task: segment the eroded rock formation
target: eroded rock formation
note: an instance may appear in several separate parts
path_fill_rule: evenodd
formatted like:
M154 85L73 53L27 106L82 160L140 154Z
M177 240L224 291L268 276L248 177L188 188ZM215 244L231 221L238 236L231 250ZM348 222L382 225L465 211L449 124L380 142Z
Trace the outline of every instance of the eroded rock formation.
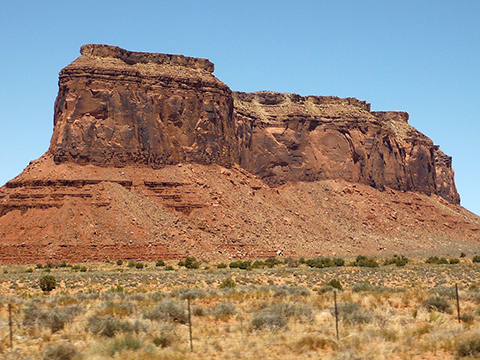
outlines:
M59 77L59 92L55 103L54 130L49 150L45 155L29 164L23 172L0 189L0 262L91 261L110 259L154 260L185 257L215 258L373 254L383 251L394 253L424 253L433 249L450 253L480 251L480 218L459 206L460 199L455 187L451 157L446 155L427 137L408 124L407 112L371 111L370 104L357 99L326 96L305 96L264 91L253 93L234 92L212 74L214 67L210 61L175 55L139 53L103 45L86 45L81 48L81 56L61 71Z
M312 181L328 179L340 179L367 184L379 189L386 187L429 194L435 193L454 203L459 203L459 197L455 188L451 163L427 137L408 125L408 114L404 112L372 112L368 103L353 98L343 99L334 97L308 96L270 92L246 93L234 92L212 75L213 65L208 60L172 55L130 52L116 47L101 45L84 45L81 50L81 56L61 71L59 78L59 92L55 106L54 132L50 148L56 163L72 161L82 164L90 163L103 166L123 166L134 163L146 164L155 167L184 162L194 162L204 164L217 163L227 167L236 162L249 172L258 175L273 187L292 181Z

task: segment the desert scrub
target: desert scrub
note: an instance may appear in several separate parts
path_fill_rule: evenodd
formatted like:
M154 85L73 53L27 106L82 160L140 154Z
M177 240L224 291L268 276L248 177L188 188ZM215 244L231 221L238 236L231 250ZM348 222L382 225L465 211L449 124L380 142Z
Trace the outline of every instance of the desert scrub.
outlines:
M70 323L73 319L84 311L83 307L78 305L75 305L63 308L41 309L34 307L28 307L23 310L23 326L31 326L35 325L48 328L54 333L63 329L66 323Z
M136 309L135 305L125 301L119 302L107 301L100 306L96 311L96 315L102 316L109 315L113 317L119 318L123 318L128 316L132 314Z
M341 302L337 304L338 316L347 324L353 325L356 324L366 324L371 322L375 319L373 313L371 310L362 308L358 303L352 302ZM334 306L329 308L331 314L333 315L335 312Z
M408 262L410 260L406 257L402 255L398 256L399 255L393 255L393 257L384 261L384 265L386 266L391 265L395 265L399 267L405 266Z
M227 302L222 302L214 307L211 312L212 314L216 319L226 321L237 314L239 312L238 311L233 303Z
M424 301L423 304L427 309L429 311L433 311L435 310L439 312L446 313L451 313L451 306L449 300L444 297L440 296L432 296Z
M44 354L44 359L55 360L79 360L83 358L80 351L74 346L70 344L66 343L61 343L59 344L53 344L47 347L43 354Z
M367 256L359 255L358 255L354 261L350 263L350 266L361 267L370 267L375 268L373 267L378 267L379 265L375 259L366 257Z
M145 347L144 342L140 339L136 337L129 335L125 335L123 336L114 338L106 342L102 343L102 346L97 350L100 354L112 357L116 354L122 352L126 350L130 350L137 351Z
M460 341L457 346L457 353L458 357L462 358L463 357L468 357L476 359L480 356L480 337L477 333L477 336L472 336L467 339Z
M278 303L264 308L252 317L251 322L252 328L256 330L267 328L272 329L285 327L287 324L289 319L292 319L302 323L313 321L314 315L313 309L308 304L302 303Z
M333 258L333 259L329 257L319 257L317 258L309 259L305 261L305 264L312 268L325 268L339 266L344 266L345 262L342 258Z
M229 288L234 288L236 287L236 283L230 278L228 278L224 280L219 286L220 289Z
M56 279L54 276L50 275L46 275L40 279L39 284L40 287L43 292L48 294L50 292L56 288Z
M436 256L431 256L433 257L429 257L426 261L425 259L425 263L430 264L435 264L439 265L444 264L449 264L449 261L444 257L440 257L440 258Z
M143 317L150 320L161 321L171 321L178 322L182 324L188 323L188 317L187 310L185 305L180 303L173 300L167 300L162 302L152 309L148 309L144 312Z
M137 320L133 322L126 320L117 319L109 315L103 316L94 315L88 318L87 325L88 330L96 335L100 335L108 337L113 337L120 333L127 333L143 331L147 328L144 324Z
M374 291L374 287L367 279L366 281L355 283L352 289L353 292Z

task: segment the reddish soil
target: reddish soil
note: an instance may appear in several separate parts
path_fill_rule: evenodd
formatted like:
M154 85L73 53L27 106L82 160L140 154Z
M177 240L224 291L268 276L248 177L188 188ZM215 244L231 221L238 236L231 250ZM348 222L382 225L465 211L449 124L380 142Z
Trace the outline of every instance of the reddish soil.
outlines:
M480 249L480 218L458 205L452 204L438 196L386 189L382 192L367 185L350 183L343 180L326 180L314 182L290 182L280 187L271 188L260 179L237 166L229 170L218 165L178 164L155 170L147 166L127 166L123 168L109 168L69 163L55 164L51 156L46 155L28 165L23 173L0 189L0 263L34 263L48 261L64 261L74 262L124 259L147 260L181 258L188 256L209 259L224 259L279 256L343 256L359 254L377 255L392 254L449 254L472 253Z

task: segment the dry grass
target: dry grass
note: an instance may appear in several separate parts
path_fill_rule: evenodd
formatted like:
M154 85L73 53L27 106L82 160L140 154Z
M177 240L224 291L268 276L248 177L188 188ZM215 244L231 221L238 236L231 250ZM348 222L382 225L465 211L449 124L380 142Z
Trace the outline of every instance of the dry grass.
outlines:
M109 263L80 264L87 267L87 272L77 271L78 265L52 269L48 273L57 279L57 287L47 295L41 291L38 280L48 272L33 266L2 266L0 276L0 356L5 359L254 359L261 357L273 359L433 359L479 358L480 354L480 290L476 282L480 277L480 266L464 259L458 264L439 265L426 264L420 259L401 267L393 265L374 268L340 267L317 269L302 265L277 265L272 268L246 270L234 269L217 269L216 263L202 263L199 270L180 268L173 262L166 264L174 267L174 271L168 271L152 262L142 269ZM339 339L336 335L333 287L326 285L336 278L345 290L337 292L339 320ZM190 299L192 314L193 352L190 352L187 299ZM13 350L9 345L8 304L13 308ZM457 321L455 282L459 285L462 322ZM219 287L228 278L232 279L235 287Z

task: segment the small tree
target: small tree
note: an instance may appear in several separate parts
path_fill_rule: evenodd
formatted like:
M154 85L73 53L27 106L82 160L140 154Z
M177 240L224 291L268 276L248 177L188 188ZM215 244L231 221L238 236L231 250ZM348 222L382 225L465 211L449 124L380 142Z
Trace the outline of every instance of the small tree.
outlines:
M41 290L45 293L48 293L56 288L56 280L54 276L50 275L46 275L40 279L40 286Z

